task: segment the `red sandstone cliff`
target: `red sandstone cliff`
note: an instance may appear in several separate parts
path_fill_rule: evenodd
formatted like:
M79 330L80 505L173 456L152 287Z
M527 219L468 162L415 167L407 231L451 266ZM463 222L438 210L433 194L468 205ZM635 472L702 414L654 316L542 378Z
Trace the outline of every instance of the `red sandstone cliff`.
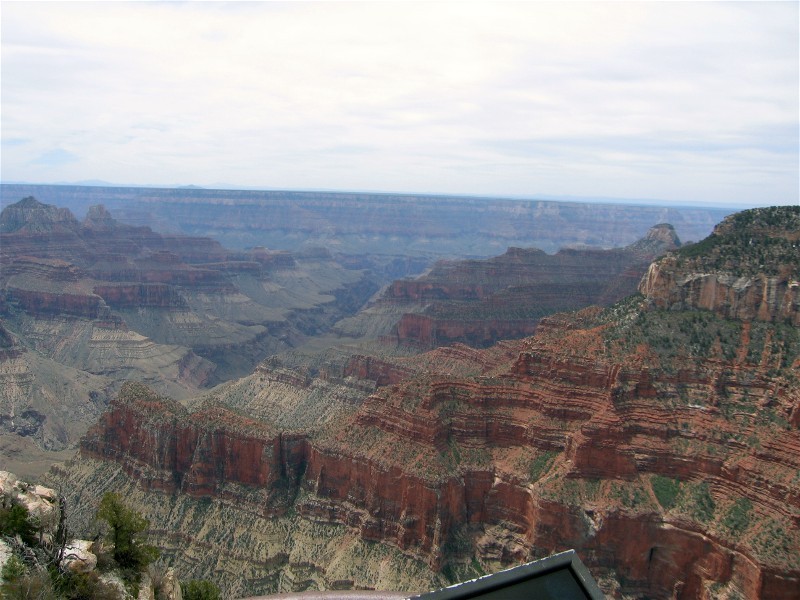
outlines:
M674 309L700 309L711 310L724 317L733 319L787 322L800 327L800 265L798 247L800 243L800 217L797 210L775 210L765 209L760 213L749 211L733 215L722 222L706 240L650 267L640 286L640 291L659 308Z
M486 347L502 339L514 339L532 335L540 318L558 311L575 310L591 305L609 305L635 292L638 283L653 258L679 246L680 242L671 226L663 224L653 227L643 239L625 248L609 250L585 249L564 249L552 256L536 249L511 248L503 255L483 261L446 261L438 263L429 273L416 279L395 281L381 297L380 303L423 305L422 314L405 313L395 328L396 340L402 344L412 344L428 348L459 342L478 347Z

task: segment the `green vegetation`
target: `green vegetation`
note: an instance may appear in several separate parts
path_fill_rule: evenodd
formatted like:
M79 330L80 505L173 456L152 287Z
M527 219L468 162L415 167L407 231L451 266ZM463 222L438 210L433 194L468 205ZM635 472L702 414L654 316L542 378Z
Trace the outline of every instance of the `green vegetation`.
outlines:
M668 510L674 507L681 489L679 480L656 475L651 478L651 485L654 493L659 503L664 509Z
M743 497L736 500L727 511L721 523L731 534L738 535L742 533L748 528L750 521L750 513L752 509L752 502L748 499Z
M746 276L762 273L769 275L778 275L781 268L790 268L789 276L796 279L800 276L800 248L786 233L800 230L800 206L787 206L754 209L740 212L730 216L707 238L695 244L686 246L675 252L680 264L684 261L690 261L700 269L727 272L737 276Z
M710 493L710 487L705 481L691 490L691 500L693 504L692 514L695 518L704 523L710 522L713 517L716 507L715 503Z
M6 578L4 568L4 579L0 588L0 596L5 600L57 600L58 597L54 589L50 578L46 572L40 572L29 574L26 572Z
M207 580L189 580L191 581L181 582L180 584L183 600L221 600L221 595L220 589L214 584Z
M724 319L709 311L698 310L684 311L651 310L639 312L629 320L611 327L606 334L607 343L621 344L622 349L627 352L633 351L639 344L646 343L658 356L666 371L672 371L684 364L687 357L709 357L714 355L714 350L718 346L723 358L730 360L734 359L742 338L742 322Z
M10 582L16 581L26 573L26 569L24 564L16 555L12 555L4 565L0 574L3 581Z
M685 367L687 361L696 358L716 358L732 361L736 359L742 345L747 339L743 334L743 322L727 319L705 310L677 311L657 309L642 311L632 304L614 306L604 311L598 320L612 324L604 333L607 350L626 356L636 351L637 347L644 344L657 356L658 367L668 373L674 373ZM746 347L746 362L759 366L764 360L771 367L770 376L784 376L794 379L791 366L800 355L800 329L786 324L755 321L750 323L749 340Z
M118 494L109 492L103 496L97 512L98 519L105 520L109 527L108 541L113 545L113 558L122 570L126 579L130 581L138 581L141 571L159 556L158 548L143 543L142 534L149 526L149 522L136 512L124 505Z
M537 481L549 471L558 453L553 451L546 451L536 456L531 463L529 470L531 481Z
M636 483L630 483L614 482L611 487L611 497L619 499L623 507L628 508L640 508L653 503L649 501L648 495L640 485Z
M72 600L118 600L120 595L117 586L102 580L96 571L80 574L67 571L63 572L53 568L50 572L52 588L56 598Z
M5 535L13 537L19 535L25 544L32 545L35 543L35 534L38 527L29 516L28 510L25 506L19 505L15 505L8 508L0 508L0 535Z
M785 523L772 518L759 522L758 531L752 540L751 545L762 559L776 562L790 569L800 569L800 554L797 550L800 545L800 531L790 527Z
M38 544L38 521L32 518L24 506L16 504L0 509L0 535L12 539L19 536L23 543L12 544L13 553L0 572L0 597L4 599L37 600L119 600L121 594L120 587L100 576L105 572L114 572L121 575L129 595L136 597L141 574L158 555L158 549L143 542L143 534L150 524L140 514L125 505L118 494L108 493L102 497L96 516L108 524L107 547L97 542L92 549L98 560L96 569L87 573L76 573L59 565L60 534L56 534L56 544ZM206 580L181 582L183 598L187 600L219 600L222 594L216 585ZM164 578L152 576L160 570L151 568L150 572L157 598L161 589L159 581Z

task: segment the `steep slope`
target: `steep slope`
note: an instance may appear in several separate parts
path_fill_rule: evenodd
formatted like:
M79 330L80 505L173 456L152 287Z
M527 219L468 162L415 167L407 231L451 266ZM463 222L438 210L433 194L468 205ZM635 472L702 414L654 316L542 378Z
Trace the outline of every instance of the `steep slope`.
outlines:
M109 399L116 395L117 390L110 379L65 366L23 346L16 337L6 330L0 320L0 452L4 466L26 475L44 472L55 460L64 460L75 452L64 452L73 449L88 426L108 407Z
M797 301L775 312L780 318L729 319L725 302L701 308L660 305L678 290L652 286L650 276L642 281L642 293L606 309L595 308L543 318L536 336L479 350L458 345L407 358L355 357L343 372L311 377L270 364L189 410L140 387L127 387L82 443L80 459L52 475L52 481L70 491L73 506L91 505L90 497L110 488L125 490L155 524L154 538L182 569L218 578L230 593L361 586L415 590L491 570L573 546L610 595L656 598L794 598L800 582L800 434L800 333L796 327ZM733 272L752 281L775 276L774 286L791 286L800 255L795 243L800 208L748 211L722 223L713 235L749 241L708 255L701 245L662 258L651 270L683 260L675 285L712 272L719 282ZM762 232L765 245L777 248L764 268L749 252L753 224L768 218L774 225ZM338 409L322 404L329 396Z

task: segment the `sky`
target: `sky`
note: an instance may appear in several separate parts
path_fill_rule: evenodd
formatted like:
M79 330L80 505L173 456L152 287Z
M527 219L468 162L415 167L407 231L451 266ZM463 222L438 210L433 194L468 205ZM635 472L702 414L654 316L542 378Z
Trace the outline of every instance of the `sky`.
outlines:
M800 203L798 2L739 2L221 2L1 2L0 7L2 65L0 69L0 180L46 183L98 180L121 184L347 190L534 197L555 196L619 198L740 207Z

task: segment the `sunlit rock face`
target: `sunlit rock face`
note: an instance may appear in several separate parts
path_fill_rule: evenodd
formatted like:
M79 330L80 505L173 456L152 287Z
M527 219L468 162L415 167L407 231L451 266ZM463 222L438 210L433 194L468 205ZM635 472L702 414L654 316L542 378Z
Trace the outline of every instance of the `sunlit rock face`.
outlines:
M723 317L745 321L755 320L788 323L800 327L800 221L800 210L794 207L751 210L733 215L718 225L707 239L651 266L640 286L640 291L658 307L666 309L701 309L713 311Z

